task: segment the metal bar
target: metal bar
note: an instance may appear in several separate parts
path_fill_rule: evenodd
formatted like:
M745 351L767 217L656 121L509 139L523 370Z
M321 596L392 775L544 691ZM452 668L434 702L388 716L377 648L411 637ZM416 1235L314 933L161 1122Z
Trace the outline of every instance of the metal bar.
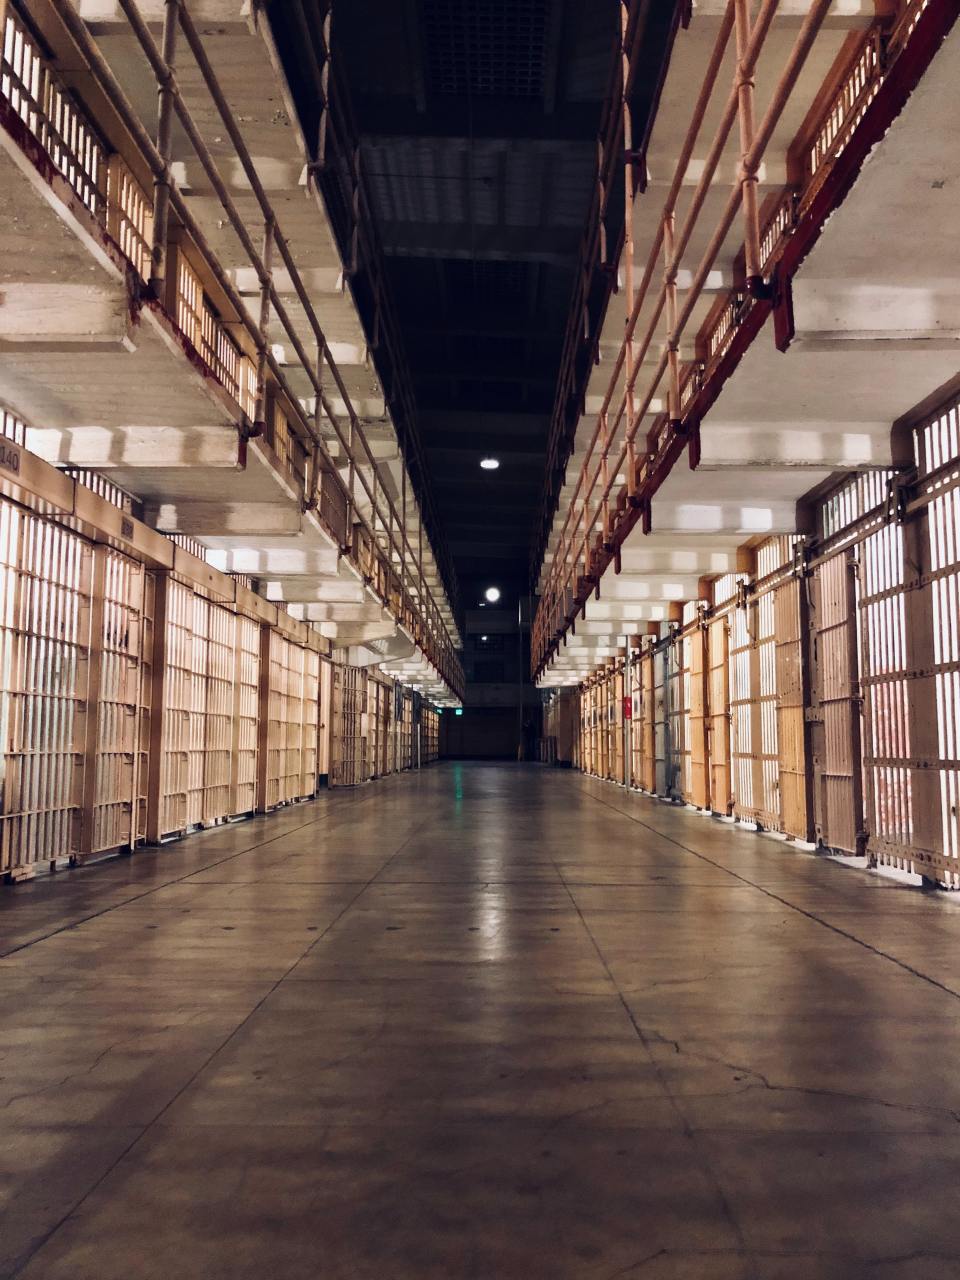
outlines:
M146 841L151 844L159 844L161 839L163 779L163 751L168 707L165 695L166 664L167 609L170 581L168 572L158 572L155 577L153 628L153 649L151 657L150 735L148 754Z
M266 426L266 387L265 376L267 357L271 294L273 282L273 259L275 224L275 219L269 215L264 224L262 256L263 273L260 282L260 302L259 325L260 340L257 363L256 403L254 415L254 433L263 436Z
M741 156L740 163L740 178L744 227L745 267L748 288L756 291L761 273L759 219L757 189L757 168L747 166L754 138L754 88L753 67L746 61L751 30L748 0L735 0L735 17L738 70L737 74L738 114Z
M162 46L165 75L158 76L159 94L157 139L157 151L162 163L162 170L155 175L154 194L154 227L151 251L150 284L155 298L162 300L165 296L166 252L168 237L171 180L169 166L171 157L174 102L173 69L175 61L180 0L165 0Z
M148 136L81 20L67 0L51 0L107 95L141 147L171 207L175 208L254 342L259 354L264 348L263 338L247 314L246 308L214 256L171 179L167 160ZM273 219L273 241L289 272L319 346L324 350L330 371L348 409L352 427L375 475L377 464L350 404L350 397L326 341L236 122L220 89L190 15L176 0L169 1L177 7L178 20L251 184L266 219ZM248 257L262 282L267 272L211 156L182 100L171 65L157 46L134 0L119 1L171 107L176 113ZM323 393L322 386L275 288L271 284L270 301L314 387L333 429L346 450L346 437ZM271 352L267 351L266 364L296 410L300 427L309 438L316 428L303 414ZM361 472L360 481L377 518L375 494ZM454 649L452 640L443 623L437 633L449 654ZM333 472L334 467L321 437L316 442ZM407 554L413 556L409 541L405 540Z
M103 628L106 575L107 548L101 544L91 547L92 564L89 618L89 668L87 692L87 713L82 748L85 765L83 781L80 821L79 850L81 854L95 851L94 827L97 796L97 765L99 754L100 721L99 708L103 662Z
M658 364L637 417L641 419L670 360L669 351L678 345L718 253L740 207L745 207L748 226L747 238L753 241L749 263L759 269L759 228L752 215L755 198L749 194L765 150L829 8L829 0L815 0L805 18L759 127L754 133L752 117L752 76L777 8L775 0L764 0L751 30L745 0L730 0L711 62L710 72L716 76L732 26L737 26L738 57L735 83L729 95L702 175L667 268L661 296L662 304L694 228L734 115L741 118L742 170L696 271L684 304L669 330L667 351ZM576 501L581 493L588 508L595 496L600 469L592 461L600 433L599 421L587 448L574 493L561 528L543 596L555 600L562 596L573 575L578 552L569 531ZM639 490L630 496L647 502L664 478L680 451L677 442L653 432L647 444L657 465L643 467ZM713 86L702 89L697 112L674 176L665 212L671 213ZM646 293L650 272L650 263L637 297L601 409L607 412ZM556 639L537 625L532 664L539 671ZM596 496L599 510L609 501L609 481ZM637 515L628 513L619 522L624 529L632 527ZM664 234L662 229L655 240L651 257L660 252ZM612 426L616 434L624 407L622 403ZM641 365L649 345L646 341L635 365ZM613 529L611 540L619 545L620 528ZM592 522L588 511L584 521L585 533ZM619 454L621 460L626 456L629 440Z

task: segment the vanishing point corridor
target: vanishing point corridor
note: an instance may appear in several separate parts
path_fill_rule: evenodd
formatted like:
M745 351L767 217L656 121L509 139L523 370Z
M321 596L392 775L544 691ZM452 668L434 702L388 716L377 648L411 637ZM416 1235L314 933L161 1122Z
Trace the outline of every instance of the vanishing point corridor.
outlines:
M448 764L200 836L178 846L28 885L0 898L3 1105L0 1109L0 1275L33 1280L496 1280L501 1277L668 1280L942 1280L960 1275L960 1231L953 1201L960 1165L960 964L954 943L960 903L795 851L791 846L572 774L524 765Z
M960 0L0 0L0 1280L960 1280Z

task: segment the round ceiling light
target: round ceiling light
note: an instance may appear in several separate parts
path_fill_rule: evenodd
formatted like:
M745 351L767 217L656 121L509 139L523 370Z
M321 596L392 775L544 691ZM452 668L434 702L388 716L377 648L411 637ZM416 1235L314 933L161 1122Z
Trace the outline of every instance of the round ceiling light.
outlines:
M501 595L500 589L492 585L485 590L484 595L487 602L494 603L499 602Z
M493 471L498 469L500 465L499 459L492 457L483 457L480 462L480 467L485 470L489 471Z

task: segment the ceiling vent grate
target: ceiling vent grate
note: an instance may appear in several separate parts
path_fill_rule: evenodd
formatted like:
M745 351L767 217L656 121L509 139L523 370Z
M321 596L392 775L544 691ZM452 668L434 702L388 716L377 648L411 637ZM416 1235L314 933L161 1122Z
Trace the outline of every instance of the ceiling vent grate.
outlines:
M544 86L548 17L551 0L423 0L424 47L430 87L436 94L533 99L543 96Z
M446 288L449 296L457 298L459 304L482 312L495 311L505 314L525 313L528 305L529 267L528 262L491 259L445 259L444 266Z

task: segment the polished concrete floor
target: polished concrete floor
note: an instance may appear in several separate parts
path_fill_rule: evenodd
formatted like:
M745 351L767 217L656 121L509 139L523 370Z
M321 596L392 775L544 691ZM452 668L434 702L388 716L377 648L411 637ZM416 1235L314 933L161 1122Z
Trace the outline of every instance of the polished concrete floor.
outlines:
M960 1275L960 903L911 889L792 850L788 845L557 770L481 765L443 765L169 847L0 892L0 1276L45 1280L713 1280L939 1280Z

